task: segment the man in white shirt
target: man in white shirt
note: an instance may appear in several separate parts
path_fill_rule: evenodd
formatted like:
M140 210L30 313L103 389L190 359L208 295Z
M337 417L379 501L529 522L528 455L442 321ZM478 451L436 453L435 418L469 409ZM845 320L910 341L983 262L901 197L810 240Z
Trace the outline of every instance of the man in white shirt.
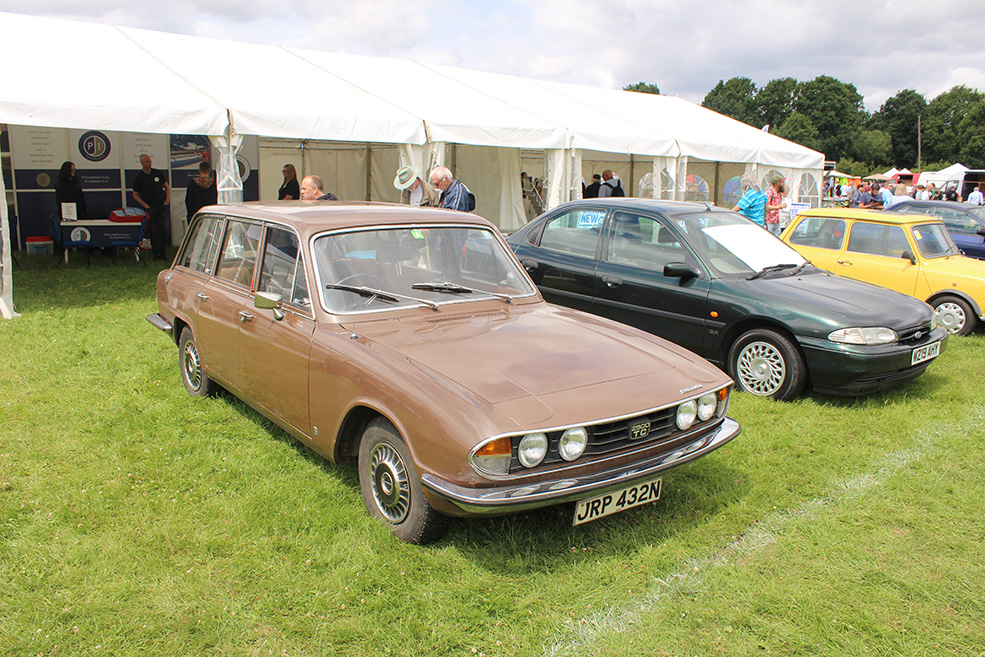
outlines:
M967 202L979 205L985 204L985 194L983 194L983 185L980 184L977 188L975 188L969 195Z

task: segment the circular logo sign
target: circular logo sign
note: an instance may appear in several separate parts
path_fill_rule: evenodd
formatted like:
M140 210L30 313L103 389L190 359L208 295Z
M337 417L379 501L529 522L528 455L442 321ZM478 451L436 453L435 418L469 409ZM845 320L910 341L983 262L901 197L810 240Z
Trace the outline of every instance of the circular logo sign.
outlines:
M89 161L98 162L107 158L110 153L111 147L108 137L103 133L96 131L88 131L81 136L78 146L81 155Z
M91 241L91 236L89 230L83 227L76 227L71 230L70 237L71 241Z

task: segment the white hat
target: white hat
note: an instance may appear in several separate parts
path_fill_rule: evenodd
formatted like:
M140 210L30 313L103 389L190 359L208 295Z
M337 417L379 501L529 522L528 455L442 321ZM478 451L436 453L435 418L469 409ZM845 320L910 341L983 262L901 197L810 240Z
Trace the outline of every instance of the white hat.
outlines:
M405 166L398 169L393 183L395 188L402 191L412 186L414 182L419 176L419 172L417 168L413 166Z

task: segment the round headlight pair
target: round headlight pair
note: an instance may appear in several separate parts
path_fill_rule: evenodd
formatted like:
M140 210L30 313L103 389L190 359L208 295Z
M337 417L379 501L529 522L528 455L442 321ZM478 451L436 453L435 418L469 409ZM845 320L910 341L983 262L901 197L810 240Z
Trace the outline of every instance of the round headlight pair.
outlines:
M542 462L546 455L549 447L548 437L543 433L532 433L524 436L518 444L517 455L519 461L525 468L533 468ZM575 427L567 430L563 433L558 443L558 454L566 461L573 461L582 455L587 447L588 437L587 430L582 427Z
M676 423L679 429L686 430L691 427L696 420L705 421L709 419L715 414L718 403L718 398L713 392L700 397L698 400L690 400L681 404L677 410L676 419Z

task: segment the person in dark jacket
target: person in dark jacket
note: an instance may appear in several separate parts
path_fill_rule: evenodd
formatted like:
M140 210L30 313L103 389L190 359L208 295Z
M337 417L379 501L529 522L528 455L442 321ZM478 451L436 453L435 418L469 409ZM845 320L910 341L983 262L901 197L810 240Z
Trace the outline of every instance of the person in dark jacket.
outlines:
M55 190L58 216L63 219L62 208L62 203L76 203L76 218L83 219L88 218L83 192L77 179L75 165L70 161L65 161L60 169L55 182Z
M185 199L187 218L189 222L195 214L204 206L217 204L218 198L216 181L211 175L211 167L209 162L203 161L199 165L199 176L191 179L188 184Z
M593 174L593 182L585 187L583 191L583 198L597 198L599 195L601 184L601 174Z

